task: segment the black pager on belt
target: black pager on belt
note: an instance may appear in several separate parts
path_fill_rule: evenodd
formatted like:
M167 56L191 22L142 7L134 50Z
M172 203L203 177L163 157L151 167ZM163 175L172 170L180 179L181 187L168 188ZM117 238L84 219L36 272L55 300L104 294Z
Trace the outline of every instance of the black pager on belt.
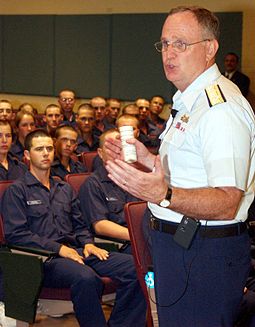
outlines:
M181 221L173 237L174 241L181 246L186 249L189 249L190 246L196 234L196 233L200 226L200 222L192 218L185 216L184 216Z

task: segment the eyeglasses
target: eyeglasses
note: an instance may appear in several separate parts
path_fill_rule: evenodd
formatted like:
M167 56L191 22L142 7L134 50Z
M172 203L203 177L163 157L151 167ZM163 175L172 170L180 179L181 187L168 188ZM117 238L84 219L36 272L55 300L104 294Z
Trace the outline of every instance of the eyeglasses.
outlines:
M187 43L183 41L179 40L173 41L173 42L166 40L162 40L158 42L157 41L154 45L157 51L161 53L162 52L166 52L170 44L175 51L180 53L185 51L189 45L190 46L193 45L207 41L210 41L210 39L205 39L203 40L191 43Z
M73 102L74 100L74 98L62 98L61 96L60 100L63 102Z
M65 137L59 139L65 144L67 144L69 141L71 145L75 145L76 144L76 140L67 138Z

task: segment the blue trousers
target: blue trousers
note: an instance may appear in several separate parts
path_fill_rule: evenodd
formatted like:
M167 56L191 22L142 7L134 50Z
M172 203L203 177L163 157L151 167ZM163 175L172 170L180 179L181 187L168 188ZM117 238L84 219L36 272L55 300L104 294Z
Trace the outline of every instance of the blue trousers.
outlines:
M114 327L145 327L146 306L143 294L136 276L135 268L132 256L127 254L115 253L111 253L107 261L101 261L94 256L88 257L85 261L85 266L69 259L58 257L44 263L44 285L47 287L65 288L66 287L71 288L71 296L76 317L81 327L103 327L107 326ZM103 288L102 282L99 276L107 276L118 282L115 303L108 324L106 322L100 302ZM82 253L81 248L78 253Z
M155 285L160 327L233 327L234 323L242 297L245 284L248 275L250 264L250 243L248 233L245 232L238 236L219 238L202 238L197 234L189 250L185 250L174 241L172 235L153 230L151 231L152 241L152 251L155 276Z

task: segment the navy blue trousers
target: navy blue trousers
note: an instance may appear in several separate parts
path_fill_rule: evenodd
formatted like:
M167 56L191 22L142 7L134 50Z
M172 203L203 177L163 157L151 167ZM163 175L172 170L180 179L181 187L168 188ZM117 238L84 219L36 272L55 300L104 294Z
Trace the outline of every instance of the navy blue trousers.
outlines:
M248 233L245 232L238 236L212 239L206 238L202 238L197 234L189 250L186 250L174 242L172 235L156 231L151 231L152 241L152 251L155 276L155 285L160 327L233 327L236 316L238 311L238 307L242 299L245 283L248 275L250 264L250 243Z
M69 259L59 257L44 263L44 286L49 287L71 288L71 296L76 317L81 327L103 327L107 326L114 327L145 327L146 306L144 297L138 281L132 256L127 254L115 253L111 253L108 260L102 262L94 256L88 257L85 261L85 266ZM118 282L115 304L112 311L109 321L106 323L100 301L102 293L103 285L99 276L107 276ZM81 248L79 252L81 255Z

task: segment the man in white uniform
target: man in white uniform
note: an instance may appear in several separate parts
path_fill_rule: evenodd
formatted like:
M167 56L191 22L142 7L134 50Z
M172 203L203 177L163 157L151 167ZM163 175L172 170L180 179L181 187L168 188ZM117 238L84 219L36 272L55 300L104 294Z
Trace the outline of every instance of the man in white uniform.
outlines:
M249 239L245 222L248 209L254 197L254 172L255 168L254 151L254 114L249 104L235 85L221 74L215 62L215 56L218 49L219 27L218 19L207 9L196 7L178 7L171 10L163 26L160 42L155 43L156 50L161 51L165 75L178 89L173 99L173 106L178 112L173 120L170 116L165 130L161 135L160 155L156 157L150 153L136 140L129 140L136 145L139 163L151 169L150 173L140 171L133 165L129 165L122 161L120 142L112 141L107 143L108 149L112 156L106 167L112 180L130 193L149 202L153 260L155 276L155 283L160 326L203 327L232 327L242 295L250 264L249 247Z

